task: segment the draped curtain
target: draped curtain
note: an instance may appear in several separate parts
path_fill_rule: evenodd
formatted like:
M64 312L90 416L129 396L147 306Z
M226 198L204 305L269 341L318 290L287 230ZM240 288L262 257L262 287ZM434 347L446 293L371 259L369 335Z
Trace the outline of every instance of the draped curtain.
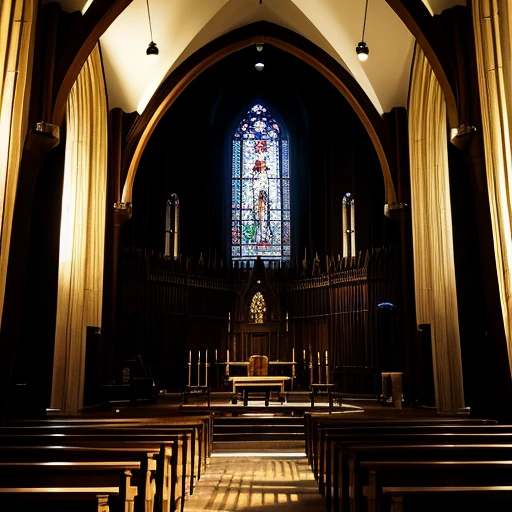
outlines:
M13 214L20 160L27 127L31 73L35 32L35 23L37 8L37 2L33 0L0 0L0 7L0 238L0 322L2 314Z
M67 104L67 128L59 261L58 289L52 398L52 406L66 412L76 412L83 404L86 340L86 327L101 327L101 321L107 166L107 107L105 86L99 49L97 44L81 71L70 93Z
M512 368L512 278L511 274L512 262L512 185L511 181L512 173L511 133L512 123L512 38L511 34L512 20L512 7L509 0L472 0L472 10L476 47L477 67L482 115L482 125L490 209L501 304L509 357L509 364Z
M441 413L455 413L464 406L462 372L456 292L447 152L446 106L439 84L421 48L416 44L409 99L409 131L412 219L414 250L414 269L416 293L416 314L418 324L431 324L434 377L437 409Z

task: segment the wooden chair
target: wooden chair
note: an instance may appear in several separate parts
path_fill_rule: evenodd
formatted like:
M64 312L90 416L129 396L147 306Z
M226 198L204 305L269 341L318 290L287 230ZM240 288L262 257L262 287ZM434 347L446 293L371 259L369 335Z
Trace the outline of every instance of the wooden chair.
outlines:
M251 355L249 359L248 372L248 376L268 376L268 357L264 355Z

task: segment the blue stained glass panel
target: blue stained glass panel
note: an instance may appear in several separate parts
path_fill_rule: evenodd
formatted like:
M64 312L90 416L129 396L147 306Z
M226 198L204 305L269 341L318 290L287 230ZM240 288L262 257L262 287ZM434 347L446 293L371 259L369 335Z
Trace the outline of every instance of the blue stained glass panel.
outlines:
M232 245L239 247L240 251L232 251L232 258L251 260L258 256L280 260L289 259L289 251L284 253L282 230L283 208L289 226L289 190L288 179L289 171L287 139L282 137L281 128L265 106L258 104L252 107L240 122L233 136L232 179L232 221L242 219L237 232L233 226Z
M281 143L282 159L282 177L285 178L289 178L289 163L288 144L288 140L284 139L283 139Z
M232 172L232 177L237 179L240 175L240 144L241 144L240 140L234 140L233 143L233 149Z
M288 180L282 180L282 191L283 205L283 209L288 210L290 210L289 191L289 184Z
M240 223L237 221L232 221L232 245L235 246L240 244Z
M233 180L232 183L232 208L239 208L240 206L240 181L238 180Z
M282 240L284 244L289 244L290 242L290 222L288 221L284 222L283 223L283 227L282 225L283 231L283 238Z

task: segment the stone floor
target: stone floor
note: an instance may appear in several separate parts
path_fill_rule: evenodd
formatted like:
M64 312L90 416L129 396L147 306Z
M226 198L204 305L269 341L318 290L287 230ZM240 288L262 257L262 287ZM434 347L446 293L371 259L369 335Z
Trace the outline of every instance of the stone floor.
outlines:
M213 511L221 512L242 511L260 512L275 510L301 512L325 512L325 503L318 491L318 487L304 454L224 454L220 453L212 456L206 472L199 481L193 496L186 497L185 512Z

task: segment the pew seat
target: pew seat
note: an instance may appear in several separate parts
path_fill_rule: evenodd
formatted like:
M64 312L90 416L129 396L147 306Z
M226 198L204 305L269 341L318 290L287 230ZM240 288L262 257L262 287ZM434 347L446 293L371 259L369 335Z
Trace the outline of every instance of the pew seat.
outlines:
M512 502L512 485L501 485L478 486L391 486L382 488L383 499L381 511L400 512L430 512L434 510L438 512L452 512L456 510L507 510Z
M383 496L383 488L403 487L416 488L422 487L430 488L432 493L437 487L440 493L440 489L470 489L494 486L507 486L512 480L512 462L508 460L492 460L464 461L450 460L402 461L391 460L387 461L367 461L361 462L361 471L368 473L368 483L363 488L363 493L367 501L367 512L383 511L385 507ZM351 510L357 510L360 508L351 506ZM512 498L511 492L508 498Z

